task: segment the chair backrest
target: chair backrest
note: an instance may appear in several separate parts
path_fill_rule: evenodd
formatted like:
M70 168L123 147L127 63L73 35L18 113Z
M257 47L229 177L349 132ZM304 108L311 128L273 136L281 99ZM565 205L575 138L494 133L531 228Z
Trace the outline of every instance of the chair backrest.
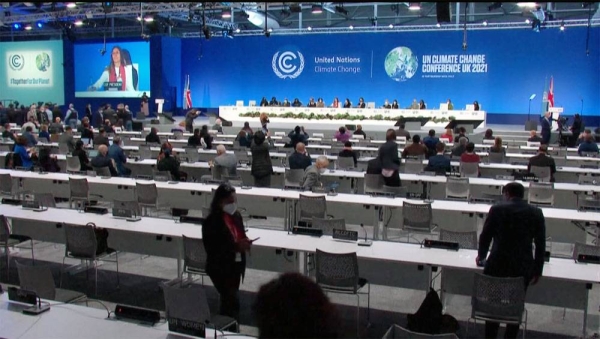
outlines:
M65 256L95 260L97 248L97 241L94 228L95 227L90 224L83 226L75 226L62 223L65 231L66 246L65 249Z
M79 158L79 157L72 156L67 154L66 159L66 171L69 172L79 172L81 169L81 164Z
M172 174L168 171L163 171L153 170L153 180L156 181L168 181L172 180L171 175Z
M284 185L287 187L298 187L302 186L303 178L304 174L304 170L300 169L285 169L285 174Z
M205 248L202 239L190 238L184 235L183 238L184 260L184 272L201 273L206 273L206 264L207 256ZM206 217L205 215L202 216Z
M445 241L449 241L458 243L460 248L467 249L477 249L478 247L477 231L453 231L441 228L440 231L439 240Z
M317 284L326 289L334 289L338 291L342 291L356 293L358 289L359 274L357 257L355 252L349 253L329 253L316 249L316 271L315 275Z
M89 187L88 182L86 178L73 178L69 177L70 198L89 199Z
M58 145L59 150L59 154L66 154L70 151L69 150L67 143L63 142L59 142Z
M354 158L352 157L339 157L338 155L337 162L337 167L340 169L346 169L353 168L355 167L354 162Z
M540 147L541 143L542 142L535 142L527 141L526 144L527 147Z
M314 138L324 138L324 133L313 133L312 136Z
M482 142L482 144L489 144L493 145L495 142L495 140L493 139L483 139Z
M499 152L489 152L488 155L488 159L490 163L504 163L505 161L505 153Z
M553 183L539 182L530 182L528 190L528 202L531 204L553 206L554 198L554 190Z
M252 157L249 153L248 155L248 151L246 147L243 147L243 150L234 150L234 154L239 163L251 163L252 159Z
M96 173L97 176L106 177L112 177L109 167L93 167L93 169Z
M18 272L20 289L23 289L35 292L39 298L53 300L56 296L56 291L54 279L49 266L47 265L26 265L17 261L16 263Z
M13 191L13 182L10 173L4 173L0 174L0 194L11 195L12 195Z
M141 214L141 209L139 204L137 200L119 200L115 199L114 201L113 199L113 208L119 208L128 210L132 211L134 217L136 216L140 216Z
M380 174L365 174L364 179L364 194L377 194L383 192L383 188L384 184L383 176Z
M578 184L582 185L595 185L599 183L600 183L600 177L587 174L580 174L578 177Z
M346 229L345 220L344 218L338 219L328 219L312 217L312 227L316 229L322 229L324 235L333 235L333 229L339 229L344 230Z
M39 202L40 206L54 208L56 207L56 202L54 197L52 193L35 193L34 196L34 200L35 202Z
M0 215L0 242L6 242L11 234L11 230L10 225L8 219L5 215Z
M310 220L314 217L321 218L326 218L326 199L324 195L313 196L309 196L300 194L298 203L299 211L299 220Z
M473 162L469 163L465 162L460 162L460 173L462 177L478 177L479 173L479 163Z
M432 226L432 210L431 203L411 203L404 201L402 206L403 224L403 229L415 231L420 232L431 232Z
M505 321L520 323L524 309L525 297L525 284L524 277L499 278L476 273L474 278L473 291L471 300L472 310L472 317L500 318Z
M588 244L581 243L579 242L575 242L573 250L573 259L577 259L580 254L587 255L600 256L600 245Z
M180 130L175 130L174 132L173 130L173 135L174 139L182 139L184 135L182 131Z
M206 297L205 289L201 286L194 285L187 287L182 287L177 284L170 286L166 284L162 284L165 303L165 316L167 320L171 319L175 319L203 324L211 318L211 314Z
M284 132L275 132L274 135L277 136L286 136L286 133Z
M138 153L140 157L141 160L148 159L152 159L152 154L151 147L146 145L142 145L138 146Z
M422 160L418 159L405 159L404 168L404 173L414 174L418 174L422 173L424 169L424 165Z
M530 168L530 172L534 174L541 182L550 182L551 178L551 171L550 167L531 166Z
M458 339L458 337L453 333L437 334L433 335L415 332L413 332L402 327L394 324L387 331L381 339Z
M188 159L188 162L193 163L198 162L200 159L200 155L197 148L191 148L191 147L185 149L185 152Z
M144 183L136 182L136 190L137 200L139 204L144 205L156 205L158 197L157 188L155 183Z
M451 176L447 178L446 187L446 199L455 199L468 200L470 196L469 178L462 178L464 177L459 178Z

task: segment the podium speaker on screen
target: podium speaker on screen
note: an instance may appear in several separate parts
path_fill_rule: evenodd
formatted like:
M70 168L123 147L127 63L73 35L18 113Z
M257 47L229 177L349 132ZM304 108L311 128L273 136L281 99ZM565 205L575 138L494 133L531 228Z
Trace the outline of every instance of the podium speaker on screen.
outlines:
M108 91L136 91L136 84L138 75L131 61L131 58L128 51L123 49L118 46L114 46L111 52L109 65L105 67L100 77L93 85L88 88L89 91L103 90Z

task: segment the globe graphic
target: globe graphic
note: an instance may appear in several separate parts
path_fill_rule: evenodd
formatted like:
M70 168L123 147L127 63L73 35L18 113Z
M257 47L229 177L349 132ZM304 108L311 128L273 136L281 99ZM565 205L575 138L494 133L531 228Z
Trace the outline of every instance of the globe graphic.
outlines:
M36 56L36 66L40 71L44 72L48 70L50 66L50 56L46 53L41 53Z
M412 78L418 69L418 60L417 58L408 47L401 46L393 49L388 53L385 59L385 70L388 76L395 81L402 82Z

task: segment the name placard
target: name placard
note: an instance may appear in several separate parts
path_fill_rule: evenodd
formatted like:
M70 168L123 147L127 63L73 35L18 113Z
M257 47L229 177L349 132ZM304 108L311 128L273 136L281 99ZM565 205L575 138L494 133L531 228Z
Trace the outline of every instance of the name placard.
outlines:
M205 330L206 332L206 325L203 323L194 321L186 320L175 318L167 318L169 332L173 332L204 338L206 337Z
M307 235L311 236L320 237L324 234L322 229L318 229L307 227L294 226L292 229L292 233L294 234L303 235Z
M358 233L357 231L353 231L338 229L333 229L332 238L335 239L351 241L357 241L358 239Z
M521 177L521 181L528 182L538 182L539 178L534 175L530 174L526 174Z
M459 249L459 244L456 242L447 241L435 240L425 239L423 243L423 247L427 248L431 248L444 249L458 251Z

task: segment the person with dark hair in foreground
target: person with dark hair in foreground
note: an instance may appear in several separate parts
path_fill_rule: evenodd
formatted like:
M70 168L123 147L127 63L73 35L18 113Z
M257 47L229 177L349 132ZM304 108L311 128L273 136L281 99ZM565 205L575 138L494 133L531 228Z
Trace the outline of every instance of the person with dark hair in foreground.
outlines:
M203 222L202 235L207 256L206 263L206 271L220 295L220 310L219 314L231 317L239 321L239 291L240 281L244 277L246 265L246 254L250 249L252 243L246 235L241 214L237 210L237 201L235 188L226 182L219 186L214 193L210 208L210 213Z
M338 338L339 318L336 308L329 300L318 285L310 279L298 273L286 273L264 285L259 289L254 307L254 312L259 332L259 338Z
M529 284L536 285L543 271L546 241L545 232L545 221L542 211L537 207L528 204L524 199L525 188L520 183L512 182L503 187L504 202L494 205L490 209L479 239L478 256L475 263L479 266L484 266L484 274L496 277L524 277L525 290ZM485 333L485 338L497 338L499 323L486 320ZM517 324L507 324L504 338L516 338L519 328ZM492 239L493 244L489 257L486 259ZM535 243L535 255L533 254L532 243Z
M378 157L381 163L383 179L387 186L397 187L401 186L401 181L399 175L400 159L398 155L398 147L396 141L396 134L394 129L388 129L386 133L386 142L379 147L378 152Z

